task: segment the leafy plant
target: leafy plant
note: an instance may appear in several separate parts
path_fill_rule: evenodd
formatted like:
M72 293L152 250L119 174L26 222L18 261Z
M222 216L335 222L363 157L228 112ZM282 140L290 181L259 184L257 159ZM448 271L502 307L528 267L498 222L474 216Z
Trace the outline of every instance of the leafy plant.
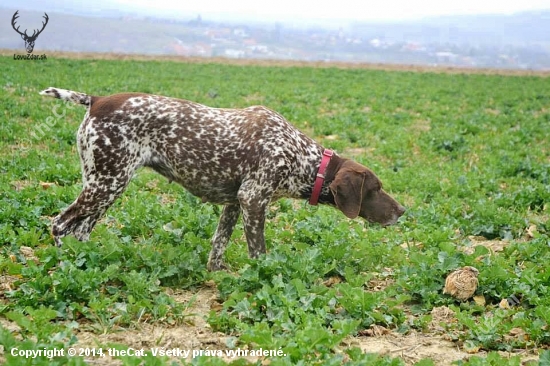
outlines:
M82 327L99 334L135 329L145 322L167 327L178 326L187 321L191 305L170 295L182 289L195 292L214 282L222 304L214 306L207 319L210 327L231 337L234 346L282 349L287 356L270 358L271 365L404 365L401 359L365 353L343 343L375 325L404 334L412 329L433 333L433 307L450 307L454 315L442 330L459 345L490 350L547 348L550 343L549 234L548 214L550 198L548 147L547 79L538 77L392 72L361 69L249 66L151 61L75 60L49 57L47 63L21 63L4 56L0 60L5 79L0 88L0 102L4 108L0 128L0 245L0 318L19 329L13 334L0 326L0 346L34 349L70 346ZM98 95L137 90L183 98L216 107L243 107L259 102L283 114L289 121L322 144L369 167L379 175L386 189L408 208L399 225L385 228L346 218L330 207L314 207L284 198L271 205L265 230L269 253L258 260L249 260L242 225L238 223L225 257L230 271L210 274L205 268L220 209L207 204L149 170L139 170L126 191L95 228L88 243L65 237L62 249L55 248L50 233L50 219L71 203L81 190L81 176L74 135L86 110L45 101L37 93L50 84ZM441 292L447 273L467 264L480 270L477 301L459 303ZM474 356L457 364L518 364L518 357L505 358L492 351L485 358ZM178 361L149 356L119 358L122 364L163 365ZM198 357L191 362L198 365L226 364L218 358ZM85 364L83 358L55 358L56 364ZM7 364L20 365L28 362L4 353ZM48 358L38 358L33 364L50 364ZM434 364L429 358L418 362L419 366ZM541 352L541 363L548 358L548 351ZM244 360L234 360L235 366L249 363Z

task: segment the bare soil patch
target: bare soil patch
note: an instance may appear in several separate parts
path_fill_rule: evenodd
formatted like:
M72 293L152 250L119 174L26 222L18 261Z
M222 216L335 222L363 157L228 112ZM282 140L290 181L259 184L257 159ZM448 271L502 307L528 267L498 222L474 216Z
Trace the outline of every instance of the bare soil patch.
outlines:
M501 240L489 240L482 236L469 236L468 239L472 242L472 246L464 249L467 254L471 254L476 246L480 245L486 247L491 253L495 253L503 251L505 247L509 245L511 241Z
M185 324L173 326L162 324L138 323L135 329L119 329L103 334L99 334L89 331L81 331L76 334L78 341L74 347L91 348L96 347L109 347L116 344L138 349L143 349L147 352L154 348L189 350L227 350L226 341L229 336L222 333L212 331L206 320L211 308L217 306L217 289L209 287L204 287L195 292L183 291L170 294L179 302L192 305L188 308L188 316ZM93 364L106 365L116 365L121 363L117 360L106 357L101 359L93 358L86 361L93 361Z
M350 342L350 346L359 346L364 353L375 353L388 356L401 358L407 365L412 365L422 359L429 358L437 365L449 365L458 360L465 360L472 356L463 351L452 342L443 339L439 336L414 332L404 335L392 332L381 336L361 338L355 338ZM484 356L483 352L478 356Z

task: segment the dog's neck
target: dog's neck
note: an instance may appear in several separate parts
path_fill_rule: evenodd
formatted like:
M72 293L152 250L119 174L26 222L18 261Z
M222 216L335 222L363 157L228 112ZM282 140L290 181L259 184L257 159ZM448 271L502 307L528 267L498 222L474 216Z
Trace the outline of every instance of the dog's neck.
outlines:
M334 197L332 193L329 188L330 185L335 178L338 171L347 159L339 157L336 153L331 157L325 173L325 177L321 191L319 196L318 203L334 205L335 203ZM305 194L303 198L309 198L313 189L315 178L313 178L311 182L311 186L309 190Z

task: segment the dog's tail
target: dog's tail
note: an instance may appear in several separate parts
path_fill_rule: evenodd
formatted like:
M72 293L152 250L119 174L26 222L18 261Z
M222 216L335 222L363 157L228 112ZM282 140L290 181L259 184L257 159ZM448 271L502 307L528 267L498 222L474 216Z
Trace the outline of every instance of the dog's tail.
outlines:
M82 93L59 88L49 87L38 94L54 97L65 101L69 101L87 106L90 106L92 98L92 96Z

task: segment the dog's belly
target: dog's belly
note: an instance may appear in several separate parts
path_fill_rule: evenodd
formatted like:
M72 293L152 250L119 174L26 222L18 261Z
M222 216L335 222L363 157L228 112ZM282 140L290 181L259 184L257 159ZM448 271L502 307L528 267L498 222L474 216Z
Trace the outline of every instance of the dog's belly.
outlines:
M237 193L241 183L233 182L213 182L209 180L202 183L191 180L183 179L179 179L174 181L176 181L188 190L189 192L198 197L204 202L209 202L217 204L223 204L238 203Z
M181 162L177 167L165 157L160 156L156 156L151 159L144 165L151 168L171 181L177 182L194 195L202 199L203 202L208 202L220 204L238 203L237 193L241 183L235 172L225 171L221 171L216 174L212 172L206 172L195 164L184 164Z

